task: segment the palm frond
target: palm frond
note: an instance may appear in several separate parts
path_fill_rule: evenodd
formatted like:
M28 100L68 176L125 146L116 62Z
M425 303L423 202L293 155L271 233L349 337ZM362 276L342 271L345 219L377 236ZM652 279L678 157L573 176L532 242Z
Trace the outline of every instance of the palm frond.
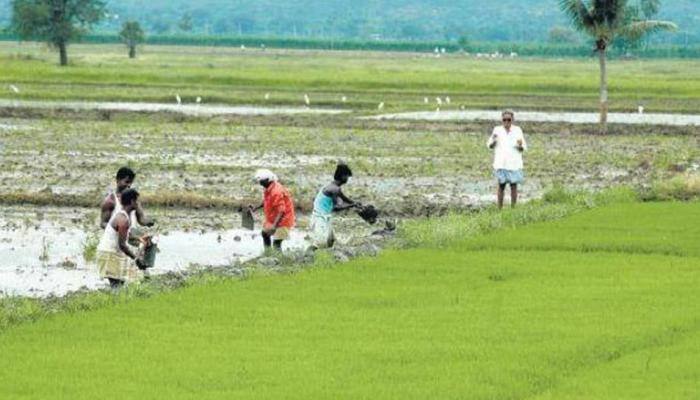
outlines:
M595 22L592 13L586 5L583 0L559 0L560 6L562 10L568 17L573 26L578 30L587 31L592 31L595 27Z
M620 36L630 40L638 40L647 35L650 34L662 31L674 31L678 29L678 26L674 23L669 21L650 20L646 21L638 21L627 24L619 29L618 33Z

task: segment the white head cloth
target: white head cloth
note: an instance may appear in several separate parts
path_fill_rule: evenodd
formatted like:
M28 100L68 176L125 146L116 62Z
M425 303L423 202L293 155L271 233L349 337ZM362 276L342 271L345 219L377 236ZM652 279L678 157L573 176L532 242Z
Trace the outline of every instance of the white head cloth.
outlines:
M255 180L258 182L266 180L273 181L277 181L277 176L271 171L267 169L260 169L256 171L255 176Z

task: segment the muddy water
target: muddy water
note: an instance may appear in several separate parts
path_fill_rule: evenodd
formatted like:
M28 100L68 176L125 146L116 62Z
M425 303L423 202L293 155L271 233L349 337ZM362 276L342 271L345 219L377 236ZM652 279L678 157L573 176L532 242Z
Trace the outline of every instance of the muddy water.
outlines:
M226 115L285 115L308 114L340 114L349 112L345 110L302 107L268 107L212 105L205 104L149 103L125 102L58 102L36 101L19 101L0 99L0 107L9 108L36 108L51 109L60 108L76 110L132 111L141 112L174 112L188 115L201 116Z
M497 121L501 119L500 111L478 110L468 111L445 111L411 112L392 114L386 114L362 118L382 120L413 120L436 121ZM700 115L664 114L614 113L609 113L609 123L644 125L700 126ZM595 113L551 112L538 112L516 111L517 119L521 121L540 122L558 122L580 124L598 124L599 114Z
M106 282L99 278L94 262L87 262L82 254L89 236L86 229L68 220L57 220L32 214L3 210L0 219L0 295L16 295L38 297L53 295L60 296L79 289L98 289L106 286ZM259 233L237 229L220 229L222 230L196 231L175 230L160 235L159 251L156 261L156 267L150 271L155 275L173 271L187 270L195 265L224 266L258 256L264 251ZM305 232L296 230L285 244L285 250L306 248Z

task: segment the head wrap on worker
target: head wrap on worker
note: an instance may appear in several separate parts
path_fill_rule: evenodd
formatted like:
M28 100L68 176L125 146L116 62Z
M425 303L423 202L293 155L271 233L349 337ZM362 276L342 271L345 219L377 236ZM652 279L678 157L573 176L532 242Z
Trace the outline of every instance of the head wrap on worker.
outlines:
M257 170L254 177L257 182L265 181L265 180L273 182L278 180L277 176L271 171L268 169L260 169L258 170Z

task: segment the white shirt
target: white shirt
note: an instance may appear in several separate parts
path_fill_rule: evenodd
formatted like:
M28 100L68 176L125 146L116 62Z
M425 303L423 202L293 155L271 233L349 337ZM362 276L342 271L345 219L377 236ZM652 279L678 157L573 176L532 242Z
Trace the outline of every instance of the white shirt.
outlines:
M518 148L518 140L522 140L523 151L527 150L527 145L522 130L518 126L512 125L509 132L502 126L498 126L494 128L487 145L490 149L495 141L494 157L493 168L497 170L499 169L512 170L519 170L523 168L523 160L522 153Z

